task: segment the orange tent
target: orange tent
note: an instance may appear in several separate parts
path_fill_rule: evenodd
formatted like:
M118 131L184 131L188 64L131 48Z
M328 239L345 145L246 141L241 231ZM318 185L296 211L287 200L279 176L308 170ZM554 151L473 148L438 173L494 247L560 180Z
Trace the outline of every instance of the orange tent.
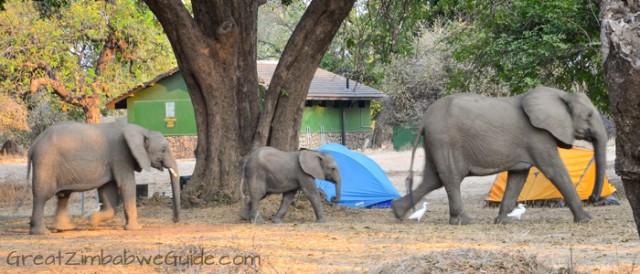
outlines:
M594 186L595 170L595 164L594 151L580 148L566 149L560 149L559 147L558 151L569 173L573 183L581 199L586 200L591 194ZM538 168L532 167L518 200L519 202L528 201L558 199L562 199L563 197L553 184L544 175ZM507 172L501 172L497 177L489 193L486 198L486 202L501 202L506 186L507 176ZM605 197L610 195L617 189L610 184L605 175L601 197Z

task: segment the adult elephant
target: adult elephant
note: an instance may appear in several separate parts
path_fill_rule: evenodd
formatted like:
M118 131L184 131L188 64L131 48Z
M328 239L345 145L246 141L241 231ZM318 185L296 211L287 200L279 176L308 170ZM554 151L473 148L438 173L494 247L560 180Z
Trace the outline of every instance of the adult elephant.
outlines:
M587 140L593 143L595 151L596 175L594 188L589 200L593 202L598 201L602 189L606 163L606 149L607 137L601 117L587 96L581 93L568 93L550 87L537 87L526 93L515 97L491 98L475 94L455 94L436 101L425 113L413 150L411 165L412 170L414 155L419 138L423 135L426 160L422 184L405 196L393 202L393 210L396 217L401 220L406 213L422 196L444 185L448 196L450 212L449 224L469 224L471 219L464 209L460 188L463 177L489 175L508 170L508 179L504 197L494 223L509 223L507 215L515 206L531 166L535 165L550 179L563 196L573 215L575 222L587 221L592 218L584 209L566 168L558 154L557 147L570 148L575 139ZM407 180L412 182L412 173Z
M288 207L292 202L298 190L301 188L310 201L316 214L317 222L325 222L319 191L313 178L333 182L336 186L336 195L330 199L336 204L340 199L341 187L341 178L337 164L331 155L323 152L304 150L289 152L281 151L271 147L262 147L251 153L244 163L241 188L245 205L240 214L241 219L259 223L264 222L259 213L259 202L269 194L282 193L283 197L278 211L272 216L271 220L276 223L281 223ZM248 195L249 200L245 200Z
M121 199L124 205L127 231L141 228L137 221L136 200L136 187L134 171L148 170L153 167L161 171L165 168L169 169L173 193L173 222L179 221L180 196L178 169L167 140L161 133L121 121L117 122L94 125L78 123L62 123L49 127L36 138L28 153L28 169L33 168L32 188L33 200L33 209L30 225L30 234L45 234L50 233L42 220L45 202L55 195L58 199L54 228L60 230L74 229L66 210L71 192L86 191L97 188L102 205L100 210L93 212L90 218L91 226L96 227L100 222L113 219Z

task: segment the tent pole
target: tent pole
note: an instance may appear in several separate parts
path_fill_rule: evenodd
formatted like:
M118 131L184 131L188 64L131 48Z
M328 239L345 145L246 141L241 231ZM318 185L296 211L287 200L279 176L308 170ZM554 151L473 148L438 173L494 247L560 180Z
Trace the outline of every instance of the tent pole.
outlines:
M594 161L595 160L595 156L591 158L591 159L586 166L583 171L580 178L576 184L575 187L577 188L580 184L586 173Z
M345 146L346 146L346 115L345 102L341 102L341 133L342 145Z

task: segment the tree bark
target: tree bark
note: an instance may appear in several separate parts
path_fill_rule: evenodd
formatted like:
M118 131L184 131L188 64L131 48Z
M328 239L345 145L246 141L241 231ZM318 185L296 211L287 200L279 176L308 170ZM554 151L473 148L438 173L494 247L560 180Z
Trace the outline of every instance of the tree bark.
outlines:
M186 189L182 192L183 204L192 206L221 202L225 203L234 202L239 198L238 188L242 159L255 147L266 145L270 137L278 147L290 149L297 147L297 132L299 132L302 107L314 72L335 33L351 8L354 0L316 0L311 3L300 24L302 30L295 32L290 40L289 52L285 51L268 91L265 109L268 115L261 115L259 111L259 96L256 57L258 6L265 1L240 0L192 1L193 17L180 0L147 0L146 3L162 24L172 46L189 92L194 109L198 133L198 142L196 150L196 166ZM261 128L259 141L254 138L257 128ZM288 96L282 94L284 88L289 90Z
M237 1L193 1L193 18L180 0L164 0L160 1L145 1L161 23L170 41L189 92L194 109L198 134L198 141L195 153L196 163L192 177L182 195L184 206L202 205L212 202L225 202L234 201L237 194L236 181L239 177L239 169L243 152L248 151L241 141L248 139L244 134L252 136L251 128L244 132L240 132L241 121L251 120L245 117L258 111L251 106L237 99L244 98L257 100L257 76L249 75L245 80L254 82L240 85L241 73L237 66L248 62L240 62L239 48L234 47L251 41L240 41L247 38L241 35L239 29L244 28L236 22L247 22L242 16L257 12L257 2L248 3ZM244 54L255 57L255 45ZM231 14L234 8L243 9L243 13Z
M636 1L628 1L615 0L601 2L601 37L603 53L605 80L607 84L611 108L616 126L617 135L616 140L616 173L621 176L626 195L633 212L633 216L640 236L640 110L637 106L640 106L640 28L638 24L640 17L640 4Z

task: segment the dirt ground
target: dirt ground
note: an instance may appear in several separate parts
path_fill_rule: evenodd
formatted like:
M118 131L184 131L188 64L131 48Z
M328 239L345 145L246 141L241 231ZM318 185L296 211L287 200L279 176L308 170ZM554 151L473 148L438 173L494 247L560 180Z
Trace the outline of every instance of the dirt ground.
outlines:
M139 203L138 214L143 229L138 231L123 231L124 219L122 212L97 230L90 230L80 208L80 195L74 193L70 210L78 229L44 236L32 236L28 234L31 205L29 191L25 188L26 164L22 161L0 164L0 185L4 194L0 199L0 272L55 272L146 273L150 272L279 273L317 272L324 273L546 273L640 273L640 244L627 200L620 196L621 206L586 207L595 217L590 223L574 224L568 208L529 207L521 221L508 225L493 225L498 208L484 207L484 199L495 176L466 178L463 184L463 196L467 210L474 218L473 225L453 226L448 224L448 205L445 192L441 189L426 196L429 206L426 216L420 222L395 220L390 209L350 209L324 204L328 223L317 224L308 201L300 197L290 209L283 224L252 225L241 221L237 216L240 204L202 209L182 209L182 223L171 223L171 200L163 195L170 195L167 172L144 172L137 175L138 183L150 183L150 193L157 192L161 195ZM375 150L365 152L385 170L400 193L404 194L404 183L410 159L410 151ZM279 204L279 197L272 196L261 203L263 216L272 216ZM614 145L610 144L608 175L614 185L621 189L620 180L613 171ZM85 194L85 213L96 207L93 191ZM180 160L180 174L189 174L193 169L193 160ZM51 227L55 198L47 204L47 225ZM414 168L421 169L423 155L419 154Z

